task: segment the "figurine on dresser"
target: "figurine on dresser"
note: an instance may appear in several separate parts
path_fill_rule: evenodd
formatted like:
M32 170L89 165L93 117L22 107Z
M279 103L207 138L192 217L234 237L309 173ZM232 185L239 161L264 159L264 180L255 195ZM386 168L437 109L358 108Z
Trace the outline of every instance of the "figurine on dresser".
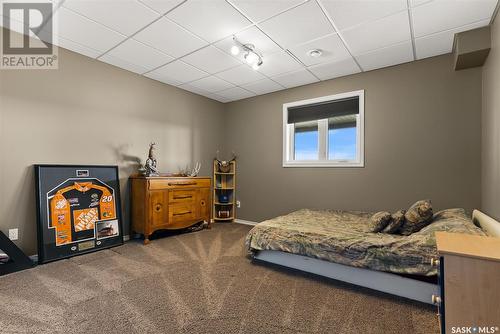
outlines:
M155 147L156 143L152 142L149 149L148 157L145 164L143 169L144 171L144 176L148 177L155 176L159 176L159 172L157 166L157 161L155 153Z

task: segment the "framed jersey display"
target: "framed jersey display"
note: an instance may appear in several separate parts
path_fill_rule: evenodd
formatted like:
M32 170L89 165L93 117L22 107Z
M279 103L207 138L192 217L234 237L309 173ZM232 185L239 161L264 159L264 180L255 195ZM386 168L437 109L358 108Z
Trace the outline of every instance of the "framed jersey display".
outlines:
M123 238L118 170L117 166L85 166L63 165L35 165L37 208L38 240L38 263L44 263L123 244Z

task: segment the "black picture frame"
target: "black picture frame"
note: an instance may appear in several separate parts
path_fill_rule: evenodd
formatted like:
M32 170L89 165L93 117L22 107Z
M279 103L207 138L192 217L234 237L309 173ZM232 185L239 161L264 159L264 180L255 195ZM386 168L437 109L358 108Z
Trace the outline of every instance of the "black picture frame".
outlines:
M37 222L38 264L46 263L117 246L123 245L123 226L118 167L114 165L76 165L34 164L35 174Z

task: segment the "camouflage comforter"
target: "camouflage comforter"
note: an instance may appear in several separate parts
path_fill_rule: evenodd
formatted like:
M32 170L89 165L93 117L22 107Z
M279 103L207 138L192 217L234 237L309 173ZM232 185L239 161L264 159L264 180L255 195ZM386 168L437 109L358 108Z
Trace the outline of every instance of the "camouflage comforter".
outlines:
M336 211L324 211L304 209L260 223L251 230L246 238L246 246L250 252L265 250L276 250L320 259L351 266L395 273L428 276L437 275L436 268L430 265L430 259L437 256L434 232L439 231L484 235L481 229L474 225L463 209L450 209L441 211L435 214L432 223L421 230L408 236L366 232L366 228L372 213L360 212Z

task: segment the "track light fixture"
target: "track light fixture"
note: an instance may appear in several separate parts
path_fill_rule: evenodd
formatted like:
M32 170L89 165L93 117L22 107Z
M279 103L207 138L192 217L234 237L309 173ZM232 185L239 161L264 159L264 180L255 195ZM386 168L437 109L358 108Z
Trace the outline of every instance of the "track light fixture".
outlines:
M254 70L258 70L263 63L263 57L253 44L244 44L238 41L236 37L232 37L235 44L231 48L231 54L237 56L241 52L245 54L243 56L247 64L251 66Z

